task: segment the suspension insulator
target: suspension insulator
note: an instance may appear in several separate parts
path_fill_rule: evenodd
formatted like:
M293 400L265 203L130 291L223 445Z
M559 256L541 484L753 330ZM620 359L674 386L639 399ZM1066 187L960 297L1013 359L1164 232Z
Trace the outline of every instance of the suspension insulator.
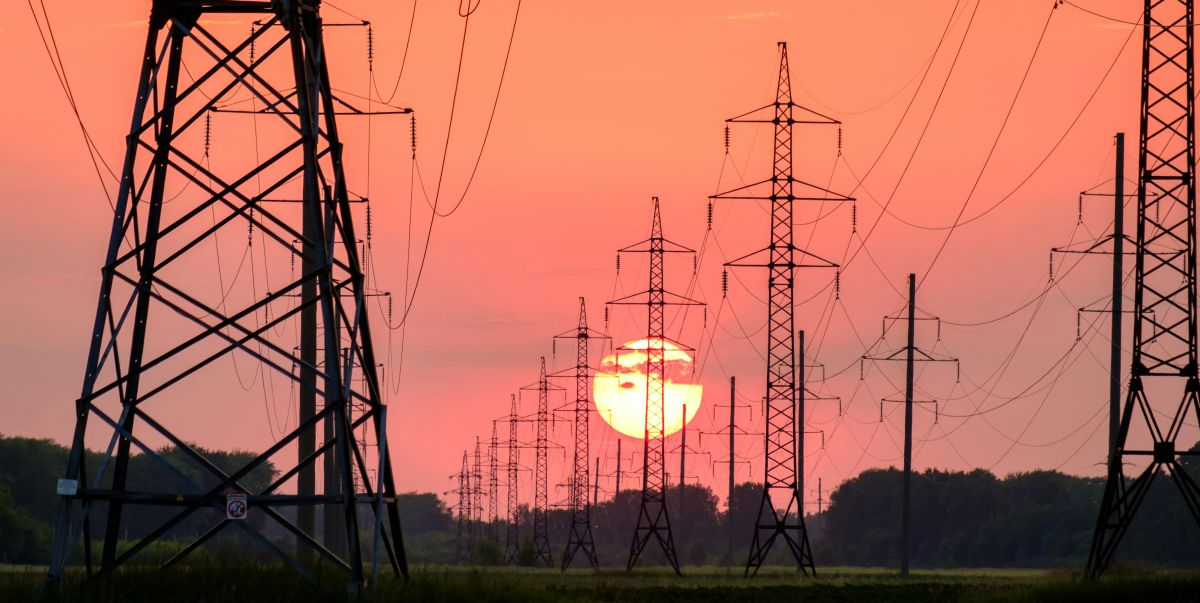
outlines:
M707 229L712 230L714 208L712 200L707 203Z
M840 300L840 269L835 274L835 283L834 281L835 289L835 300Z
M204 142L204 157L208 158L210 149L211 137L211 110L205 112Z
M1082 192L1078 198L1077 213L1077 225L1082 224L1083 220L1083 197Z
M727 296L728 286L728 271L723 269L721 287L722 291L722 296L725 297Z
M708 313L707 311L707 307L702 308L703 314L703 326L706 330L707 326L707 317Z
M372 211L369 199L366 202L366 240L369 244L372 239Z
M841 125L839 124L837 134L837 153L840 157L842 153L843 139L843 134Z
M417 146L417 125L415 112L410 117L410 144L413 157L415 157Z
M1049 255L1049 280L1053 282L1054 278L1053 249Z
M254 227L254 208L255 207L251 206L248 213L249 217L248 222L248 246L252 245L253 241Z
M616 270L619 275L620 269L620 254L618 253L616 257Z
M368 70L369 72L373 72L374 45L373 30L372 26L368 23L367 30L367 48Z
M857 205L855 201L851 201L852 215L852 233L857 233Z
M391 294L387 292L387 321L390 325L392 323L393 313L393 300Z
M730 149L730 129L727 124L724 128L724 145L725 153L728 154Z
M693 274L697 274L696 273L698 269L698 261L695 255L692 256L693 262Z
M251 41L249 49L249 58L252 64L255 60L256 52L256 48L255 44L256 40L255 33L256 35L256 24L252 24L250 28L250 33Z

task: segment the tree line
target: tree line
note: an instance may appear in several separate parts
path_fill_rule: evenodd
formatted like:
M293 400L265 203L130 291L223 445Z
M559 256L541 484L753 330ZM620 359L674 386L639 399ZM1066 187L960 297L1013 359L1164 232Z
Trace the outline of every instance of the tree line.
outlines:
M1086 560L1104 480L1038 470L999 477L983 469L966 472L928 469L914 474L912 493L912 562L915 567L1078 567ZM893 468L866 470L835 489L820 512L810 504L805 510L816 564L887 567L897 565L902 473ZM55 482L66 465L67 449L48 440L0 436L0 563L44 564L47 560L56 505ZM758 483L738 484L726 505L705 485L671 486L667 499L678 558L682 565L744 565L762 493ZM458 520L448 503L434 493L407 492L398 497L407 553L412 564L502 563L506 521L485 521L473 550L461 549ZM1193 568L1200 560L1200 533L1170 477L1159 476L1117 554L1120 561ZM624 567L637 519L640 491L625 490L593 507L592 523L598 557L603 566ZM154 491L178 478L145 455L133 455L130 464L130 487ZM565 544L570 522L570 511L556 507L548 511L550 546L558 563ZM128 534L135 538L165 520L170 509L142 508L126 514ZM532 512L526 504L518 510L519 563L532 564ZM181 523L166 536L181 546L212 526L213 518L202 515ZM203 484L216 484L174 449L160 451L172 466ZM252 452L207 452L221 465L232 467L252 458ZM269 464L245 479L250 490L268 485L277 473ZM776 546L767 563L783 565L792 563L784 546ZM90 518L95 538L103 533L104 509L96 508ZM656 546L647 547L644 565L666 564ZM282 542L289 537L266 523L265 534ZM245 552L235 532L225 548ZM98 466L99 454L89 452L88 467ZM1189 457L1183 463L1195 474L1198 464ZM251 521L262 528L264 517L251 513Z

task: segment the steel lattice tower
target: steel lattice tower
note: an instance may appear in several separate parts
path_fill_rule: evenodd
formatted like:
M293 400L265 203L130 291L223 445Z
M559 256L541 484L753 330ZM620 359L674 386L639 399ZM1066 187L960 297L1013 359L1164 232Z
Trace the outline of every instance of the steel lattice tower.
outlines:
M775 101L726 121L730 123L771 123L774 127L773 173L769 179L715 195L713 199L744 199L767 200L771 203L770 239L768 247L729 262L727 266L767 268L768 274L768 326L767 333L765 469L763 493L745 575L756 575L777 537L783 537L801 570L807 573L815 570L803 514L803 434L804 400L798 389L794 310L794 269L810 267L836 268L836 264L795 246L793 242L793 205L795 201L845 201L849 198L796 179L793 162L793 125L798 124L836 124L840 122L793 103L786 42L779 42L780 62ZM754 190L769 183L769 196Z
M1105 570L1156 476L1164 470L1171 474L1193 517L1200 523L1200 487L1179 462L1182 456L1197 456L1195 452L1177 450L1177 440L1189 414L1200 420L1200 383L1197 378L1196 287L1194 19L1193 0L1146 0L1143 19L1142 62L1133 329L1131 376L1114 449L1110 451L1107 480L1088 561L1087 575L1096 578ZM1179 395L1181 400L1172 412L1160 414L1171 418L1169 425L1160 424L1150 398ZM1136 419L1139 435L1147 436L1153 446L1129 445L1128 437ZM1145 467L1128 483L1123 470L1125 462ZM1147 381L1156 384L1152 392L1146 390ZM1170 391L1183 385L1179 394Z
M520 420L518 414L518 403L517 394L512 394L511 399L510 413L508 417L508 438L506 472L507 476L506 491L507 502L506 509L507 522L505 537L505 563L515 563L519 552L519 521L518 475L520 444L519 445L517 426Z
M489 537L493 543L500 543L499 530L498 503L499 487L499 461L498 452L499 444L497 423L493 420L493 427L488 451L488 493L487 497L488 507Z
M549 400L549 391L562 389L549 383L544 355L540 360L539 378L537 383L522 388L522 390L533 390L538 392L538 402L536 416L535 466L534 471L533 540L537 553L535 558L551 568L553 563L549 542L548 512L549 508L548 491L548 453L549 441L548 432L550 419Z
M347 571L357 587L365 582L359 511L370 508L392 570L407 575L391 466L381 446L379 460L364 458L353 431L367 424L379 443L385 440L382 397L366 303L366 292L336 118L340 103L332 94L318 2L154 0L151 13L90 342L66 474L58 483L59 501L49 576L61 582L72 553L82 541L88 577L111 573L183 522L211 519L211 527L166 563L171 566L232 525L311 580L302 557L284 550L250 522L226 518L227 494L246 493L246 508L295 538L301 552L313 550L329 564ZM248 462L228 468L176 434L161 404L208 375L204 369L236 353L246 354L325 403ZM290 254L304 268L299 277L232 309L189 274L197 263L211 263L211 244L219 232L245 231L249 224L280 254ZM285 134L279 145L245 171L212 168L188 145L211 112L242 90L267 107L260 112ZM312 518L313 508L336 506L341 518L333 528L347 546L343 555L318 542L309 526L293 523L279 509L292 507ZM300 354L271 336L271 330L314 320L322 333L321 355ZM152 506L173 509L174 515L118 552L118 541L128 526L126 514ZM318 463L336 463L336 481L322 493L290 494L280 491ZM201 18L215 14L261 21L261 26L232 40L208 31ZM134 448L177 479L144 485L130 478L130 456ZM92 572L90 513L98 504L107 507L99 573ZM280 468L281 476L265 488L248 489L246 478L270 462ZM325 443L293 462L281 452L315 440L325 422L331 426ZM85 443L99 439L108 442L98 466L85 466ZM190 466L181 471L154 448L165 445L175 448ZM362 414L352 418L350 404L362 403ZM375 478L368 473L367 460L381 469ZM185 60L192 72L180 81ZM356 478L366 491L356 495Z
M464 450L460 472L455 475L458 481L458 487L456 491L458 498L457 508L458 512L456 547L456 559L459 564L469 561L473 553L474 547L471 537L470 516L471 503L470 476L468 453Z
M639 513L626 570L632 570L650 539L655 537L675 572L680 573L666 502L665 455L664 439L665 427L666 348L668 341L665 335L665 306L699 306L703 303L665 290L664 259L666 253L694 253L694 251L664 238L658 197L653 197L653 211L650 238L622 249L618 253L646 253L649 257L649 285L647 290L608 302L615 305L641 305L647 307L648 325L645 350L638 350L646 355L647 392L643 456L643 481Z
M477 435L471 474L471 497L472 541L477 542L482 540L483 492L482 479L482 455L480 439Z
M560 372L554 376L569 376L575 379L576 395L573 409L574 413L573 473L570 486L569 501L571 512L571 525L561 569L566 571L577 552L582 551L593 569L599 570L590 520L591 508L588 501L589 473L589 456L590 380L593 374L588 362L588 346L591 339L606 336L589 328L587 324L585 299L580 297L579 318L577 328L555 337L576 340L577 361L575 366Z

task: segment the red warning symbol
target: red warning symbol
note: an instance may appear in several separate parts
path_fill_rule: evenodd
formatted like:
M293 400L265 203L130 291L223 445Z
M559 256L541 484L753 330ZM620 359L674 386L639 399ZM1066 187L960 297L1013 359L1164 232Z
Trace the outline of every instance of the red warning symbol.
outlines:
M248 508L247 495L243 493L232 493L227 495L226 500L226 516L228 520L242 520L246 519Z

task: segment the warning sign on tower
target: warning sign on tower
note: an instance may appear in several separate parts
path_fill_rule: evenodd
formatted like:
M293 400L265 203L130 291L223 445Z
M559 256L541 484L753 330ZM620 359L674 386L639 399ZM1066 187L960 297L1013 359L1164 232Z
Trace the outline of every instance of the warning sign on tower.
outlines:
M226 499L226 516L228 520L242 520L246 519L248 508L247 495L243 493L229 493Z

